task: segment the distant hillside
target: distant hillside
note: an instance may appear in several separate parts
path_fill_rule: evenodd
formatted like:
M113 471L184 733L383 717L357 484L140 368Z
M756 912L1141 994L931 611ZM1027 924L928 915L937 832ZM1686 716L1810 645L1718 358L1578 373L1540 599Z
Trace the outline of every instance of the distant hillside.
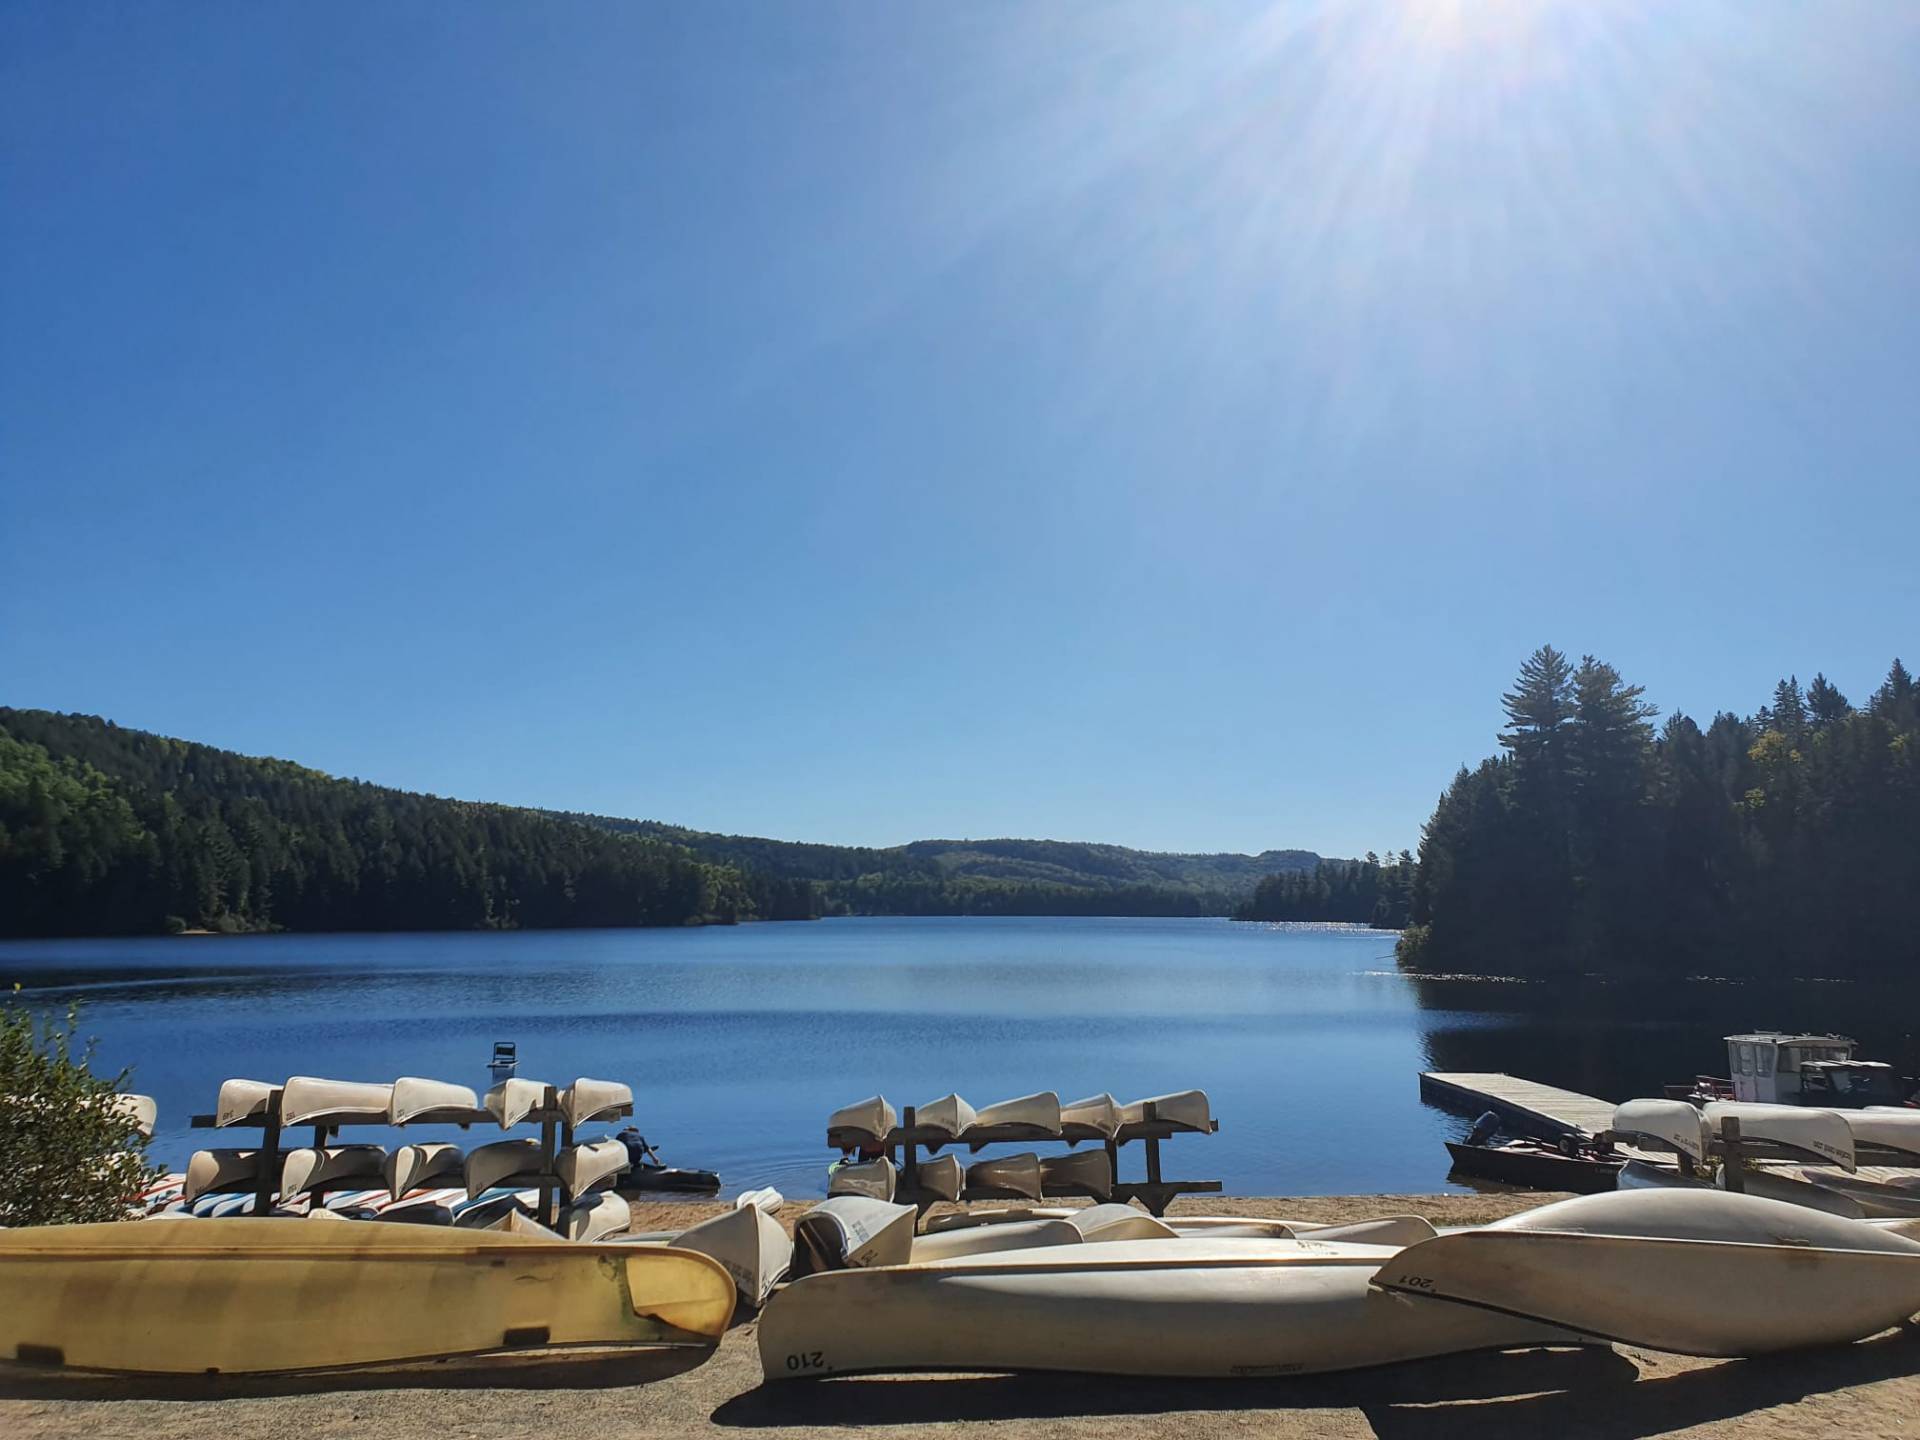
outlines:
M918 841L893 848L845 847L706 833L661 823L550 811L578 823L678 844L710 862L744 867L773 877L806 879L819 885L828 910L862 914L1055 914L1225 915L1247 899L1264 877L1312 872L1322 858L1307 850L1269 850L1258 855L1161 853L1095 843L1012 839Z
M1311 871L1319 858L1306 851L1271 851L1259 856L1157 854L1098 844L1024 840L926 841L890 848L840 847L705 833L670 825L453 800L341 779L282 760L259 758L126 728L97 717L0 708L0 935L153 933L162 930L393 930L678 925L845 914L968 915L1209 915L1230 913L1265 875Z

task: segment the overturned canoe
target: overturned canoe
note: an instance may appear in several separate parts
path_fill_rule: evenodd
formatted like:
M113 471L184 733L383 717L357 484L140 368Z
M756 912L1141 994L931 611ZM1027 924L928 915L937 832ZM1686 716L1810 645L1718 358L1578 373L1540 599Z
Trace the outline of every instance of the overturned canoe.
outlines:
M897 1126L897 1114L893 1106L883 1097L877 1095L834 1111L828 1122L828 1144L845 1149L870 1148L883 1142Z
M976 1112L968 1102L956 1094L949 1094L915 1109L916 1128L935 1132L925 1143L934 1148L958 1139L962 1133L976 1122Z
M1742 1173L1743 1193L1785 1203L1800 1205L1825 1213L1856 1220L1864 1218L1866 1211L1847 1196L1769 1168L1744 1167ZM1729 1190L1724 1169L1712 1178L1704 1174L1685 1176L1676 1171L1630 1159L1616 1177L1616 1190Z
M971 1189L987 1189L1007 1192L1037 1201L1042 1195L1042 1172L1039 1156L1031 1151L1013 1155L995 1157L973 1163L966 1170L966 1188Z
M1112 1094L1102 1094L1064 1104L1061 1108L1061 1134L1071 1143L1087 1139L1104 1140L1116 1137L1122 1124L1121 1107Z
M890 1159L882 1157L873 1161L840 1163L832 1167L828 1187L830 1196L862 1197L891 1203L897 1188L898 1172Z
M385 1120L391 1106L393 1086L389 1083L346 1082L307 1076L296 1076L288 1079L282 1089L281 1120L283 1127L355 1121Z
M917 1162L916 1172L919 1185L931 1195L946 1201L958 1201L965 1184L965 1167L956 1155L942 1155Z
M633 1094L630 1086L621 1082L579 1078L559 1094L558 1100L563 1119L568 1125L576 1127L596 1121L630 1117L633 1113Z
M1699 1109L1684 1101L1657 1099L1636 1099L1617 1105L1612 1118L1612 1133L1627 1141L1685 1154L1697 1164L1705 1162L1709 1137L1706 1123Z
M218 1092L215 1113L215 1126L223 1128L264 1117L268 1111L276 1086L267 1082L238 1078L223 1080Z
M960 1138L969 1141L975 1149L987 1141L974 1138L989 1131L993 1140L1060 1138L1062 1131L1061 1108L1057 1093L1049 1091L1015 1098L978 1109L973 1123Z
M629 1158L626 1146L620 1140L608 1138L601 1141L571 1146L561 1151L555 1161L556 1173L572 1198L578 1199L596 1188L612 1184L615 1178L629 1167Z
M632 1214L630 1202L623 1197L610 1192L603 1192L569 1204L559 1213L560 1231L569 1241L584 1242L598 1241L630 1229Z
M809 1275L774 1295L760 1317L758 1339L764 1375L775 1380L878 1371L1047 1370L1147 1376L1269 1376L1345 1369L1477 1349L1586 1343L1583 1337L1551 1325L1380 1292L1368 1281L1392 1250L1283 1240L1149 1239L1000 1252L923 1264Z
M476 1198L488 1190L537 1182L542 1161L541 1142L531 1139L511 1139L477 1147L466 1155L464 1163L464 1184L470 1198Z
M770 1216L776 1216L784 1201L784 1197L778 1189L771 1187L762 1187L741 1192L736 1198L734 1203L736 1208L751 1206L758 1208Z
M388 1107L388 1123L395 1126L443 1123L470 1124L481 1109L479 1099L470 1087L419 1077L403 1077L393 1082Z
M491 1114L502 1129L511 1129L525 1121L543 1106L549 1086L540 1081L520 1078L509 1078L491 1087L483 1098L482 1107Z
M129 1093L122 1093L112 1097L111 1106L113 1113L129 1122L139 1135L149 1139L153 1137L157 1119L157 1103L153 1097Z
M1041 1192L1051 1194L1073 1193L1086 1195L1102 1202L1111 1197L1114 1180L1112 1161L1104 1150L1090 1150L1082 1152L1046 1157L1040 1161Z
M733 1282L715 1262L694 1252L580 1245L449 1229L264 1219L169 1225L93 1224L0 1231L0 1357L107 1371L204 1374L327 1369L538 1347L716 1345L734 1310Z
M260 1151L252 1149L207 1149L193 1152L186 1170L180 1198L189 1207L202 1196L245 1188L250 1192L257 1181Z
M1187 1090L1137 1101L1121 1106L1122 1126L1144 1124L1146 1120L1146 1106L1153 1105L1157 1122L1177 1130L1210 1134L1214 1128L1208 1095L1202 1090Z
M1839 1112L1858 1145L1868 1145L1920 1157L1920 1110L1903 1107L1869 1107L1863 1110Z
M1170 1225L1127 1204L1103 1204L1063 1213L1010 1222L951 1226L914 1238L911 1259L916 1264L982 1254L1117 1241L1177 1238L1177 1233Z
M902 1264L910 1258L917 1218L916 1208L858 1196L840 1196L827 1199L799 1218L794 1231L793 1273Z
M1902 1177L1879 1180L1808 1167L1800 1172L1808 1183L1845 1197L1854 1203L1864 1217L1874 1219L1920 1219L1920 1179Z
M1723 1137L1725 1120L1738 1120L1742 1140L1767 1142L1815 1162L1833 1163L1850 1172L1857 1168L1852 1130L1838 1111L1751 1102L1712 1102L1703 1107L1703 1118L1711 1133Z
M1738 1356L1858 1340L1920 1312L1920 1245L1887 1229L1756 1196L1677 1188L1585 1196L1532 1210L1478 1229L1444 1235L1403 1249L1375 1277L1385 1289L1557 1324L1625 1343L1708 1358Z
M389 1192L396 1201L416 1190L446 1179L463 1175L464 1157L456 1145L443 1142L428 1142L399 1147L388 1157L383 1170Z
M732 1277L741 1299L750 1306L759 1307L791 1267L795 1245L782 1226L757 1204L742 1205L681 1232L668 1242L675 1247L699 1251L720 1263Z
M383 1178L387 1156L383 1147L371 1143L297 1148L286 1152L283 1159L279 1191L282 1201L320 1187L360 1180L370 1181Z

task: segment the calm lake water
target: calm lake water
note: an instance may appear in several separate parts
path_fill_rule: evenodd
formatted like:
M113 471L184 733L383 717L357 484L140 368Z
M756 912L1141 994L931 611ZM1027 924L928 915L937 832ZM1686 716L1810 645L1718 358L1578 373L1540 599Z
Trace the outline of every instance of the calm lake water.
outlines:
M228 1076L389 1080L406 1073L487 1086L486 1057L495 1038L518 1043L521 1075L563 1084L582 1074L631 1082L638 1125L669 1161L720 1170L729 1191L771 1183L797 1198L823 1193L827 1113L877 1091L904 1105L956 1090L977 1105L1049 1088L1070 1099L1108 1089L1123 1100L1197 1086L1210 1092L1222 1131L1168 1144L1168 1176L1223 1179L1230 1194L1426 1192L1447 1188L1443 1146L1468 1122L1421 1105L1416 1078L1420 1069L1505 1070L1618 1100L1702 1070L1724 1073L1723 1033L1752 1026L1838 1029L1861 1038L1866 1056L1912 1063L1913 997L1830 983L1527 984L1471 978L1411 981L1394 969L1391 935L1345 927L1235 924L1218 919L847 919L692 930L238 937L0 943L0 982L24 984L28 1003L56 1009L78 999L104 1067L133 1066L133 1087L160 1102L156 1157L176 1167L209 1135L186 1128ZM359 1130L348 1139L396 1141L399 1136ZM408 1138L461 1138L417 1128ZM1129 1179L1141 1161L1122 1152Z

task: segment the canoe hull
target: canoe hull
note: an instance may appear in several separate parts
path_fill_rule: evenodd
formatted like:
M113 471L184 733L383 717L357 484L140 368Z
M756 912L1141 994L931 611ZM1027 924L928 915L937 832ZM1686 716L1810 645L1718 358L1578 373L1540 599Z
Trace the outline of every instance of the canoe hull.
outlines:
M777 1293L760 1316L758 1339L764 1375L771 1380L876 1372L1037 1370L1166 1377L1276 1376L1341 1370L1477 1349L1589 1343L1558 1327L1370 1289L1377 1258L1348 1264L1261 1262L1252 1250L1245 1264L1076 1263L1081 1247L1027 1253L1024 1266L948 1264L815 1274ZM1104 1251L1160 1247L1144 1240L1094 1248Z
M416 1227L252 1219L175 1225L99 1225L51 1227L0 1234L0 1357L86 1369L142 1373L262 1373L385 1364L511 1349L607 1345L716 1344L732 1314L733 1282L717 1264L691 1252L533 1242L510 1236Z

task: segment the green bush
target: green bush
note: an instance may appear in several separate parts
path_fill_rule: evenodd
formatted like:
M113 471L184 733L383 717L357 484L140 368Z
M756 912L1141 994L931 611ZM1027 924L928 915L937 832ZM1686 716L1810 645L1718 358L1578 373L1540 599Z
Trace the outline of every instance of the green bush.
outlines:
M125 1219L141 1193L160 1173L146 1159L147 1142L134 1118L119 1105L128 1071L107 1080L91 1072L92 1041L76 1051L77 1006L60 1021L38 1021L19 999L17 986L12 1003L0 1004L0 1225L12 1227Z

